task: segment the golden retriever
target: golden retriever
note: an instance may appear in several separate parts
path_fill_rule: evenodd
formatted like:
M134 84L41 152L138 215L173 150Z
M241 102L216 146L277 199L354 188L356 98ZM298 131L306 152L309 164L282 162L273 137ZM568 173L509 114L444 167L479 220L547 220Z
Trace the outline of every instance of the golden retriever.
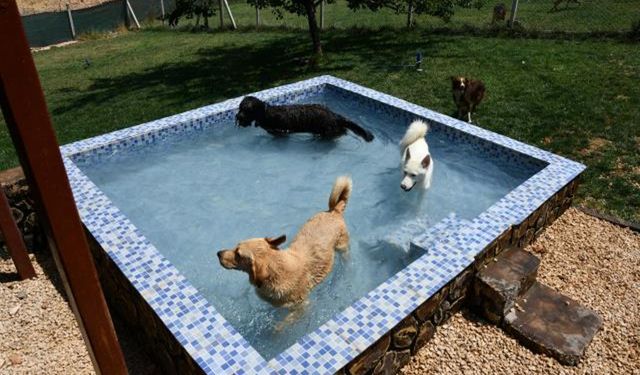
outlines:
M349 177L341 176L335 182L329 200L329 210L318 213L306 222L286 251L277 248L287 240L285 235L269 238L255 238L242 241L233 249L219 251L217 254L221 265L225 268L239 270L248 273L250 282L255 288L260 297L276 307L291 307L305 303L312 288L324 280L333 268L335 250L347 251L349 243L349 234L344 219L343 214L352 189L352 182Z

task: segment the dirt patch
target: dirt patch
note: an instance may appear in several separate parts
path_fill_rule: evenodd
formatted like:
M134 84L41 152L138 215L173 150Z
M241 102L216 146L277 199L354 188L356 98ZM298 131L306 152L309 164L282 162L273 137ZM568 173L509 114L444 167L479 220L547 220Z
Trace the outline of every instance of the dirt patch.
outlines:
M54 12L66 10L66 4L70 5L72 10L81 9L105 3L110 1L96 0L17 0L17 4L21 14L26 15L47 12Z
M579 154L583 156L587 156L602 152L604 148L611 146L612 142L603 138L597 137L590 139L589 144L586 148L579 150Z

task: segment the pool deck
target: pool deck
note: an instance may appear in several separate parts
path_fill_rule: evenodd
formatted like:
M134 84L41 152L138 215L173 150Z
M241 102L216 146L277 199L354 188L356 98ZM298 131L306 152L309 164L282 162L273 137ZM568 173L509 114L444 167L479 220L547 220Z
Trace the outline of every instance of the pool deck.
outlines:
M548 163L545 167L474 219L464 223L464 227L440 240L428 242L427 253L313 332L305 336L281 354L266 362L249 344L144 236L114 204L84 175L74 162L88 160L157 141L172 134L202 129L233 116L241 98L237 98L144 124L63 146L62 151L67 171L82 220L97 242L191 357L205 373L333 373L341 369L382 337L472 264L478 255L500 236L520 224L575 179L585 169L584 165L385 94L330 76L319 77L253 94L265 100L287 101L312 93L323 85L332 85L456 130L463 134L495 144L495 153L507 149ZM427 232L425 238L429 238L436 232ZM433 226L432 231L442 230Z

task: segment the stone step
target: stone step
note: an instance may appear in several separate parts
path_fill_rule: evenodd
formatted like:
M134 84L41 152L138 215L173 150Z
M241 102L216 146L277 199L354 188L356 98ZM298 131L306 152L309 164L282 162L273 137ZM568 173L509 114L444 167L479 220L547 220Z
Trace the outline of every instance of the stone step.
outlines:
M505 315L514 305L517 298L528 290L535 280L540 261L537 257L517 247L513 247L504 251L477 273L474 283L471 302L490 321L499 325Z
M602 319L593 311L583 306L571 299L538 282L534 282L532 286L517 300L516 305L506 315L504 321L504 329L515 337L532 350L550 355L565 365L577 365L584 354L586 348L602 325Z

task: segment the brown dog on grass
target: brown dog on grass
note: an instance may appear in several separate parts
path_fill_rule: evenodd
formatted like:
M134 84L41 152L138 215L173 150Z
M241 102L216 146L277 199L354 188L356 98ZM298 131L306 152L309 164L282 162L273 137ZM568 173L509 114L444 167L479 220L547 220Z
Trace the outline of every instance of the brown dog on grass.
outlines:
M491 24L493 25L494 24L498 21L504 21L507 13L507 9L505 4L504 3L500 3L496 5L495 5L493 9L493 15Z
M467 117L467 122L472 123L471 114L481 102L485 93L485 84L481 81L467 78L460 76L451 76L453 98L458 110L458 118L463 120L463 116Z
M278 307L292 307L303 304L306 300L311 289L324 280L333 268L335 250L346 251L349 244L349 234L344 219L343 214L351 192L352 182L349 177L342 176L335 181L329 200L329 210L315 215L304 224L288 249L282 250L277 248L287 240L285 235L275 238L254 238L240 242L234 249L218 251L219 263L225 268L240 270L249 274L249 280L261 298Z

